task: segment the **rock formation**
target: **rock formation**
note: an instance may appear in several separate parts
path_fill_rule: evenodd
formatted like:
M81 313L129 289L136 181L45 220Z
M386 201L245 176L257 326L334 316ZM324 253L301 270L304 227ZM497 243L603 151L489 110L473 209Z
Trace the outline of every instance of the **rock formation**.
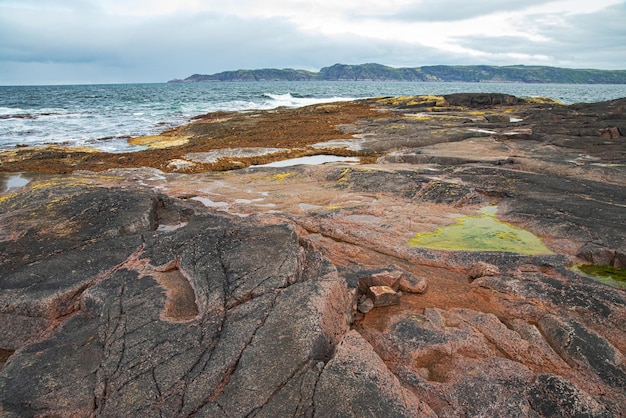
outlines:
M626 293L571 268L577 263L607 264L623 269L626 249L625 100L568 106L496 95L461 95L444 97L392 98L249 115L209 116L165 136L188 138L185 144L136 154L73 153L54 149L21 149L0 154L0 170L18 172L31 181L0 195L0 417L43 416L193 416L197 417L302 416L454 417L458 416L617 417L626 415ZM474 250L460 238L458 251L409 246L411 237L477 216L484 207L491 207L497 219L541 237L549 250L544 254ZM306 128L289 152L226 158L218 168L247 167L262 158L283 159L297 148L299 153L330 152L362 156L362 164L248 168L216 172L217 166L197 165L195 170L166 168L171 161L194 152L208 152L209 143L229 143L224 148L269 147L297 123ZM514 232L491 236L495 240L518 240ZM270 133L271 120L287 131ZM316 128L325 135L324 141L315 141ZM229 131L240 128L242 143Z

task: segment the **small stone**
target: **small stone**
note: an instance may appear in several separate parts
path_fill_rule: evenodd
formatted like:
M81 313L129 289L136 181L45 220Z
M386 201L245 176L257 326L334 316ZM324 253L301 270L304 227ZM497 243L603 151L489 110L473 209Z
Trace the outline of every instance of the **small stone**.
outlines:
M375 308L376 307L395 305L399 304L399 296L391 287L387 286L371 286L368 290L368 294L372 300Z
M476 262L471 265L469 272L469 277L473 280L481 277L490 276L497 276L501 274L498 267L484 262Z
M364 314L369 312L370 311L374 308L374 302L369 298L365 298L363 301L358 304L358 311Z
M399 289L398 288L398 283L403 273L402 271L398 270L393 270L389 271L384 271L379 273L373 274L371 276L363 278L359 280L359 291L362 293L367 293L367 289L372 286L387 286L395 290Z
M420 294L426 292L427 288L427 283L426 279L419 277L407 272L404 272L398 283L400 290L409 293L415 293Z

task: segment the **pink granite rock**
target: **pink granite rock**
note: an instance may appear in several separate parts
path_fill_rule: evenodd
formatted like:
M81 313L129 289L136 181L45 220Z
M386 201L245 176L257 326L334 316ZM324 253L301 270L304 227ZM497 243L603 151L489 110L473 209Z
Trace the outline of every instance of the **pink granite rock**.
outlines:
M391 287L387 286L371 286L368 290L368 294L371 298L375 307L395 305L399 304L399 297L398 293L394 291Z

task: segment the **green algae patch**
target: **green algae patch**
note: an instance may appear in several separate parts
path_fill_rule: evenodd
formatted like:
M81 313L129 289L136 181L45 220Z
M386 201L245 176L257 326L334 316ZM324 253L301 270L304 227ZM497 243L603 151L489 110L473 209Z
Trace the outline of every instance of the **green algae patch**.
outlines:
M497 207L492 206L483 208L481 216L470 216L454 217L458 223L442 227L433 232L420 233L408 241L411 247L421 247L440 250L465 251L487 251L510 252L532 255L545 254L552 254L551 250L544 245L541 239L530 232L496 219L495 214Z
M606 265L582 264L584 265L576 265L572 268L578 272L582 272L585 276L590 277L604 284L619 288L626 289L626 269L613 267L614 266Z

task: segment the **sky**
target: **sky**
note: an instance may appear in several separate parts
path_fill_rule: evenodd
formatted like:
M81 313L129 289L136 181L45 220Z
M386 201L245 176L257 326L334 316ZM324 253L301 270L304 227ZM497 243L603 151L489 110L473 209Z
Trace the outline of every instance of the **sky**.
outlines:
M417 67L429 65L543 65L573 68L626 69L626 0L313 0L0 0L0 85L162 82L195 74L211 74L227 70L269 68L292 68L316 71L336 63L351 64L376 63L397 67Z

